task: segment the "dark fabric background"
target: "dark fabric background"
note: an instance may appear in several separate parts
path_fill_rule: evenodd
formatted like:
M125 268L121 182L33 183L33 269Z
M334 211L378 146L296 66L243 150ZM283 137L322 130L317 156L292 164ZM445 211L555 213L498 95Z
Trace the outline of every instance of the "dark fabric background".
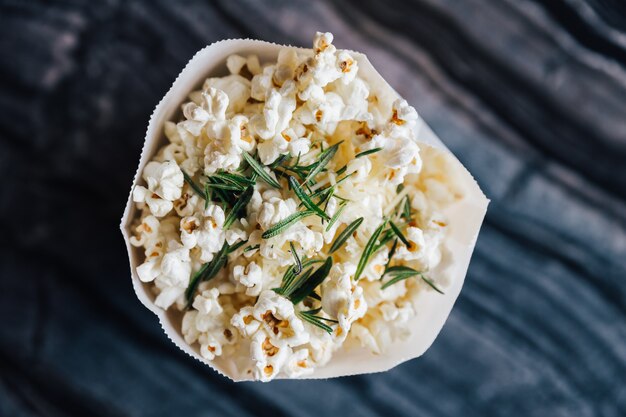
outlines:
M331 416L413 415L430 416L625 416L626 410L626 4L621 0L571 0L253 1L0 1L0 416ZM165 338L155 318L134 298L126 255L118 225L136 166L149 114L194 52L211 42L230 37L249 37L308 46L316 29L333 31L338 46L363 51L397 90L408 99L475 176L492 201L461 297L439 338L424 356L385 373L323 381L286 381L234 384L185 356Z

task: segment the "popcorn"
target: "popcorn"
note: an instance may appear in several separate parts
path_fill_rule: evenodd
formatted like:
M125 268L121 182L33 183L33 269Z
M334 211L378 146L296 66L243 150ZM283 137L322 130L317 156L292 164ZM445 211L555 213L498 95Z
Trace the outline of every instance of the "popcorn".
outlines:
M226 61L226 65L230 73L234 75L238 75L246 64L247 60L245 58L235 54L228 57Z
M305 332L303 322L296 317L294 307L290 301L271 290L264 290L260 294L256 304L251 307L244 307L232 317L231 323L243 336L251 337L252 342L250 348L251 358L255 366L255 376L259 379L265 381L269 380L276 376L291 353L291 348L299 346L308 342L310 336Z
M209 360L213 360L214 358L223 354L224 348L226 346L235 344L238 340L237 332L229 323L228 317L221 305L218 299L220 292L214 288L203 292L195 297L192 306L194 310L190 310L184 314L182 325L182 332L186 342L192 344L198 341L200 345L200 352L203 357Z
M321 285L322 309L331 317L337 319L339 328L337 336L345 338L350 329L352 323L363 316L368 308L363 296L363 288L357 285L352 279L356 271L356 265L348 263L334 265L331 270L329 276Z
M289 122L296 107L295 90L294 82L285 82L283 86L279 89L273 88L266 93L266 97L264 109L262 114L255 114L250 121L250 129L263 140L268 140L272 139L288 127ZM266 165L272 162L268 162L262 161Z
M210 205L201 215L197 215L185 217L180 220L181 241L184 246L189 249L197 248L201 251L200 258L203 262L207 262L211 260L214 253L220 250L224 243L225 239L225 234L222 229L225 219L225 214L219 205Z
M147 164L143 172L143 177L147 184L147 188L142 186L135 186L133 193L133 201L140 203L146 203L155 217L164 217L173 207L173 201L180 198L184 180L182 172L175 161L168 161L161 163L153 161Z
M262 268L258 266L255 262L251 262L246 266L238 265L233 268L233 279L237 282L243 285L246 289L245 294L252 296L258 296L261 292L263 288L263 273Z
M214 89L223 91L228 97L229 101L227 109L227 112L232 113L238 113L243 111L245 105L250 96L251 82L242 76L233 74L225 77L214 78L210 78L206 80L203 86L203 90L208 91Z
M377 355L409 335L409 326L420 306L419 295L428 286L415 276L381 288L390 278L386 266L405 266L421 271L433 271L447 254L443 245L448 221L441 212L463 194L449 182L452 167L415 141L417 112L401 98L393 102L359 75L359 65L351 52L335 48L331 33L316 33L312 52L285 47L274 62L261 64L256 55L231 55L225 60L229 75L209 78L181 106L181 119L163 124L167 140L141 172L146 185L133 187L133 198L140 212L130 243L143 251L146 259L135 269L141 282L150 283L157 308L178 308L182 313L182 336L205 360L233 367L262 382L281 377L300 378L331 362L334 352L356 342ZM358 281L353 278L370 236L387 219L394 220L410 243L405 246L400 240L390 262L389 240L371 254ZM345 227L361 217L361 223L335 252L328 252ZM269 237L266 232L290 216L310 210ZM289 175L299 182L308 199L286 186ZM411 215L400 217L404 195L409 195ZM318 269L330 256L334 265L322 275ZM244 160L244 151L260 162L261 168ZM190 281L200 270L203 276L190 288ZM316 215L311 206L316 204L327 216ZM437 275L437 286L449 282ZM280 188L266 177L276 179ZM298 264L306 265L296 274ZM395 188L403 183L403 192ZM375 153L362 153L377 148Z

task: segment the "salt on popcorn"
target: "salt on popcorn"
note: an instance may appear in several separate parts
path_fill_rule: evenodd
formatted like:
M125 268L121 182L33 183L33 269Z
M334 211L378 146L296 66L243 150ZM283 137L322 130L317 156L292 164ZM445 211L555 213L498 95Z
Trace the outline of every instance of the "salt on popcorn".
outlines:
M335 49L331 33L316 33L312 50L281 49L275 62L262 63L256 55L231 54L224 62L230 75L208 78L180 107L180 118L164 122L165 143L142 170L143 185L135 185L131 196L139 213L132 227L131 245L142 250L145 259L136 268L137 277L152 288L157 308L182 312L179 327L184 340L209 362L227 360L239 373L260 381L308 376L329 363L338 351L356 347L381 355L412 335L411 321L419 315L421 294L444 292L451 282L432 273L449 253L443 250L450 223L444 212L463 197L463 189L448 182L450 164L416 143L417 112L403 98L390 102L373 94L370 84L359 75L359 64L351 52Z

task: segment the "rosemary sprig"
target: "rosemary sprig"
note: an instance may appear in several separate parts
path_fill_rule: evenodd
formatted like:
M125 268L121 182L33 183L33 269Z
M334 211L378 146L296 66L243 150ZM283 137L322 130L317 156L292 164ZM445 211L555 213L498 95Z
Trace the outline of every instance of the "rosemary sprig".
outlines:
M410 245L409 241L406 238L398 227L393 221L389 222L392 231L404 244L405 246L409 247Z
M315 315L321 311L321 307L316 309L307 311L302 311L298 312L298 316L303 320L311 324L316 326L329 333L332 333L333 329L322 321L326 321L334 323L338 323L337 320L330 319L318 316Z
M263 167L256 159L246 152L244 151L242 154L244 158L256 174L268 184L273 187L279 189L281 188L280 184L275 180L265 171Z
M376 244L379 237L388 222L386 218L381 225L374 231L372 235L368 241L360 258L354 278L355 282L359 279L369 260L375 251Z
M313 165L307 176L305 178L303 182L305 184L315 177L317 174L321 172L334 156L337 151L339 146L343 141L339 142L320 153L319 160L315 163L311 165Z
M331 254L340 248L352 234L356 231L363 221L364 219L362 216L348 225L340 234L335 240L331 246L328 253Z
M244 190L244 188L240 187L239 186L227 183L215 182L208 182L207 181L206 186L213 189L217 189L229 191L234 191L238 192Z
M281 233L286 230L294 224L304 218L310 216L314 214L314 212L309 210L306 210L298 212L292 214L275 224L264 232L262 235L262 239L268 239L277 235Z
M231 226L234 221L238 219L239 214L245 207L248 203L252 197L254 190L253 186L249 186L243 194L239 197L234 205L227 215L223 225L223 229L226 230Z
M355 155L355 159L359 158L363 156L369 155L380 151L384 148L378 147L375 148L361 152Z
M298 197L307 209L312 211L323 219L326 220L330 220L329 216L306 195L297 181L293 176L289 176L288 180L290 185L294 192Z
M300 259L294 246L293 242L290 242L290 249L295 261L295 265L294 272L295 274L299 274L302 270L302 263Z
M385 273L390 275L393 277L389 281L382 285L381 289L385 289L394 284L403 280L413 277L418 276L432 288L440 294L445 294L434 283L433 281L426 277L425 277L423 273L412 268L404 266L394 266L388 268Z
M333 263L332 257L328 257L324 263L318 269L305 279L299 279L295 280L294 285L295 289L287 296L291 301L295 305L311 294L324 280L328 275Z
M295 265L291 265L287 270L284 275L281 284L281 288L274 289L274 291L282 295L285 295L285 293L289 293L293 290L292 285L294 279L299 275L295 273ZM305 259L302 263L302 269L305 269L312 265L323 262L322 260L316 259ZM310 275L314 269L311 268L302 275Z
M222 248L216 253L211 261L203 265L194 275L191 279L185 293L185 297L187 301L187 309L192 304L195 293L200 282L207 281L214 278L218 273L226 264L230 248L227 242L224 242Z
M330 219L326 228L325 231L328 232L337 221L342 213L346 206L346 203L342 203L339 207L335 213Z
M192 178L183 170L181 170L183 174L184 180L184 181L188 183L193 190L201 197L206 199L205 193L204 192L200 186L194 182Z

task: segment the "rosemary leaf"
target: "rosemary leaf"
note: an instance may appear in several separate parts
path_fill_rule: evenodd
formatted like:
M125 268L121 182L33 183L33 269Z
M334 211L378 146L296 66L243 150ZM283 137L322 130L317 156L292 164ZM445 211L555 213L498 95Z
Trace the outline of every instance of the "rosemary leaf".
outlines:
M403 209L403 213L402 216L404 217L405 221L409 222L411 218L411 208L409 199L408 194L405 198Z
M376 148L375 148L361 152L355 155L355 159L356 159L360 157L376 153L382 150L384 148L378 147Z
M337 152L339 145L344 141L341 141L325 150L321 153L318 160L305 178L304 180L304 184L308 183L311 180L319 173L321 172L334 156Z
M332 257L328 257L322 266L321 266L306 279L304 280L299 280L297 287L289 296L294 305L298 304L300 302L316 289L324 280L328 275L333 264Z
M391 274L408 273L418 274L420 272L412 268L406 266L400 265L397 266L389 267L386 272L387 273Z
M398 239L395 239L390 250L388 254L388 260L385 266L385 268L383 274L380 279L382 280L383 276L389 271L389 266L395 253L397 247Z
M265 171L263 167L256 159L246 152L244 151L242 154L244 158L248 163L255 173L265 182L271 186L275 188L280 189L281 187L279 183L275 180Z
M213 189L217 189L229 191L243 191L244 189L245 188L236 185L225 183L224 183L213 182L205 184L209 187Z
M243 240L245 241L240 241L229 247L228 252L229 254L234 252L246 243L249 241L247 240Z
M363 217L360 217L347 226L340 234L335 240L331 246L328 253L331 254L340 248L346 241L358 228L360 226L364 219Z
M362 254L358 264L354 279L356 281L359 279L369 260L375 251L374 250L377 244L377 241L385 226L386 226L387 220L385 219L381 225L375 230L370 238L367 243Z
M280 288L281 294L287 297L289 297L294 290L298 287L299 283L306 281L310 276L313 272L314 268L310 268L300 275L295 273L295 267L293 264L285 275L283 280L283 284Z
M222 247L215 255L211 261L203 265L197 273L192 277L188 286L185 292L185 297L187 301L187 309L192 304L195 293L199 284L204 281L207 281L215 277L224 266L226 264L230 247L226 241Z
M321 301L321 296L314 292L313 291L310 295L309 293L309 297L319 301Z
M242 175L232 173L224 172L220 172L212 176L212 178L218 179L228 183L230 183L239 187L244 190L247 186L254 185L255 181L246 177Z
M424 281L432 288L437 292L441 294L444 294L444 292L437 287L430 279L425 277L423 274L420 274L421 277L423 281Z
M416 276L415 274L399 274L388 281L381 286L381 289L385 289L394 284L403 280Z
M298 255L294 246L293 242L290 242L290 249L295 261L295 265L294 272L295 274L299 274L302 270L302 263Z
M380 239L378 245L374 247L374 252L376 252L382 248L384 246L396 236L392 229L388 229L386 230L385 230Z
M329 216L306 195L294 177L290 176L288 180L291 187L295 193L307 209L312 211L323 219L326 220L330 220Z
M322 318L319 317L314 315L309 312L299 312L298 315L301 319L325 331L330 334L333 331L331 327L321 321Z
M281 282L281 286L285 291L289 292L291 288L292 283L298 274L295 273L295 265L291 265L286 272ZM316 259L305 259L302 263L302 269L305 269L312 265L323 262L322 260ZM311 274L314 268L311 268L301 275L304 277Z
M256 244L258 245L251 245L244 248L244 253L247 252L258 249L260 248L260 244Z
M397 226L393 221L389 221L391 229L396 235L405 245L405 246L409 247L410 245L409 241L406 238Z
M412 268L405 266L395 266L387 268L383 275L389 274L394 277L383 285L382 285L381 289L384 289L400 281L413 277L418 276L432 288L440 294L445 294L434 283L433 281L426 277L425 277L423 273Z
M270 228L265 231L262 235L262 239L268 239L277 235L281 233L286 230L294 224L304 218L310 216L315 212L308 210L298 212L294 213L277 223Z
M207 210L208 208L209 203L211 200L211 190L207 183L205 183L204 190L204 197L205 201L204 206L204 210Z
M347 165L344 165L344 166L340 168L340 169L336 171L336 175L340 175L347 171Z
M194 182L188 174L183 170L181 170L183 174L184 178L184 181L188 183L193 190L200 196L205 199L205 194L200 186Z
M268 165L271 169L274 169L282 164L283 161L289 157L289 154L287 153L285 154L281 154L272 164Z
M333 216L330 220L325 230L328 232L334 224L339 218L346 206L345 202L343 205L342 203Z
M243 194L239 197L226 217L223 227L224 230L227 230L238 217L242 209L244 209L252 197L254 190L253 186L249 186Z

